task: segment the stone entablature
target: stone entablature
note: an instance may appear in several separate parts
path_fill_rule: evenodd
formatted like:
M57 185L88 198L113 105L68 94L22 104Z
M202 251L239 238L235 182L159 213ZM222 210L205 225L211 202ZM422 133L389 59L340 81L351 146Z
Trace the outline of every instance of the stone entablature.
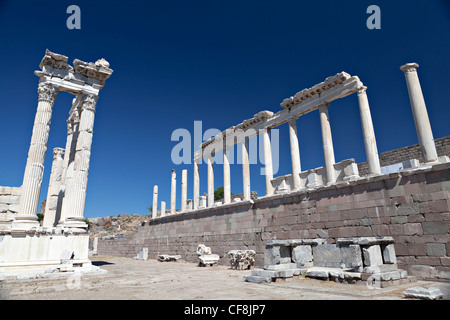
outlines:
M0 276L28 273L33 276L47 272L49 268L69 270L69 265L73 262L78 266L82 266L84 271L93 271L88 256L88 244L87 225L84 221L84 211L95 113L99 92L113 72L106 60L101 59L94 63L74 59L74 68L68 64L68 57L46 50L45 56L39 65L40 69L34 73L39 77L38 92L38 103L22 186L8 190L15 195L6 196L9 200L5 200L5 187L2 187L0 197ZM53 106L59 92L67 92L75 95L67 122L67 138L65 148L54 148L53 153L53 161L48 190L43 227L38 222L37 212L43 177ZM71 263L64 253L70 250L77 258Z
M228 129L202 143L199 150L194 153L193 184L193 199L186 199L187 189L186 177L182 180L181 213L235 203L231 196L229 148L241 142L242 158L243 200L252 202L251 193L248 138L259 134L263 140L264 162L264 172L266 183L266 192L264 197L272 197L280 194L341 184L364 178L364 176L378 176L398 171L393 168L381 168L366 88L357 76L352 76L345 72L341 72L310 88L301 90L281 103L282 110L276 113L265 110L254 115L254 117ZM360 173L354 159L349 159L336 163L328 109L334 100L348 96L357 93L363 137L367 161L364 168L364 174ZM419 64L411 63L400 67L405 74L420 146L423 156L424 162L420 163L415 159L405 159L409 164L397 168L414 170L420 167L435 163L449 162L449 157L437 157L436 151L426 108L416 70ZM319 110L325 166L302 171L297 133L297 118L315 110ZM289 124L289 133L291 156L292 174L273 178L271 137L269 130L286 122ZM222 203L214 202L214 155L219 151L223 151L223 168L224 198ZM207 165L207 190L206 197L200 195L199 182L199 164L205 157ZM157 192L154 193L153 218L163 217L165 213L158 215L157 206ZM176 206L176 194L171 192L171 208ZM176 190L176 180L172 178L172 190ZM175 210L171 209L171 214L175 214ZM186 176L186 169L182 174Z

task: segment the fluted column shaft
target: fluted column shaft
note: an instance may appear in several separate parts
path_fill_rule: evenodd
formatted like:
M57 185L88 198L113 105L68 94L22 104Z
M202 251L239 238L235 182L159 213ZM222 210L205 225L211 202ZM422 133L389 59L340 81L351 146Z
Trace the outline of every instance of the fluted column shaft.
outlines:
M329 105L330 104L326 103L319 106L320 119L322 136L323 147L324 153L325 166L327 177L327 184L331 184L336 181L335 170L334 171L335 158L333 145L329 118L328 109Z
M242 142L242 160L243 188L243 196L244 200L250 200L251 198L250 176L249 155L249 142L248 138L244 138Z
M153 189L153 196L152 213L152 217L153 219L157 217L158 198L158 187L156 184Z
M27 161L21 190L21 194L18 213L15 217L17 221L31 222L31 225L27 226L23 225L25 228L38 226L37 217L37 211L39 203L39 199L42 183L44 164L46 154L53 106L58 90L50 84L44 82L39 84L38 89L39 98L38 103Z
M365 146L366 156L368 164L369 174L381 174L380 164L374 130L372 119L367 96L366 91L367 87L363 86L357 93L358 98L362 128L364 142Z
M266 128L261 130L263 137L264 154L265 170L264 169L265 174L266 190L266 195L272 195L273 193L273 187L271 181L272 179L273 181L273 173L272 154L270 136L270 128Z
M182 174L181 193L181 212L185 212L186 211L187 197L187 170L185 169L183 171L182 169Z
M404 72L407 84L415 124L419 142L424 160L426 162L437 161L438 157L435 145L431 127L422 91L417 72L418 64L416 63L409 63L402 66L400 69Z
M290 146L291 156L292 174L294 189L298 189L302 187L300 176L301 169L300 156L298 139L297 132L297 123L296 125L297 117L290 119L288 123L289 125Z
M213 161L213 157L212 155L207 157L207 189L208 201L207 205L208 207L212 207L214 203L214 176Z
M78 136L76 140L76 150L73 165L73 169L72 178L66 189L65 200L63 203L63 210L65 213L65 219L64 226L71 227L86 228L87 226L84 220L84 211L86 198L88 175L90 160L96 105L98 97L92 94L90 94L83 97L81 104L81 111L78 132Z
M231 203L231 187L230 166L229 155L230 157L229 148L225 147L223 151L223 170L224 178L223 176L224 184L224 203L226 204Z
M46 201L45 212L43 223L43 227L53 227L55 224L56 213L58 202L58 198L60 190L60 187L62 180L64 165L63 155L65 150L61 148L53 148L53 160Z
M176 212L176 174L175 170L172 170L171 175L171 189L170 208L170 214L175 214Z
M193 208L194 210L198 208L199 206L199 170L198 165L199 165L197 160L194 160L193 179Z

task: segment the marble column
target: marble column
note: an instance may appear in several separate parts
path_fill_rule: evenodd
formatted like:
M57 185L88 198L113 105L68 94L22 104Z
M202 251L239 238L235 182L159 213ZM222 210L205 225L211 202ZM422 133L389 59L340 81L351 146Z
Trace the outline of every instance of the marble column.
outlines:
M211 208L214 204L214 178L213 159L213 155L207 157L207 196L208 194L207 201L207 206Z
M289 127L290 147L291 155L292 175L293 181L293 185L294 189L298 189L302 188L302 185L300 177L301 168L300 157L299 146L297 132L297 117L293 117L288 121Z
M171 175L171 189L170 208L170 214L175 214L176 212L176 174L175 170L172 170Z
M272 154L270 136L270 128L266 128L261 130L262 135L263 137L264 153L265 171L266 191L266 195L272 195L273 193L273 187L271 181L273 178L273 173Z
M329 103L325 103L321 105L320 104L319 108L321 128L323 145L325 163L325 167L327 176L327 185L334 183L336 181L335 168L334 170L335 159L330 124L328 111Z
M153 219L157 217L158 198L158 187L156 184L153 189L153 195L152 212L152 217Z
M70 193L67 191L72 187L73 169L76 150L76 145L79 133L79 112L78 108L74 108L71 113L67 121L68 129L65 152L64 157L64 169L62 178L62 182L60 188L60 192L58 198L58 205L56 215L56 221L58 221L58 226L62 227L64 226L65 218L70 210L70 206L68 204L69 199L65 195Z
M161 201L161 217L165 216L166 214L166 203L165 201Z
M368 164L369 174L381 174L380 165L377 147L374 130L372 119L367 96L366 91L367 87L363 85L359 90L357 94L358 98L362 128L364 142L365 146L366 156Z
M414 119L419 142L424 160L426 162L430 162L437 161L438 157L435 145L431 127L422 91L417 72L418 64L416 63L407 63L399 68L404 72L405 76L410 99Z
M65 150L61 148L53 148L53 159L46 201L45 212L43 222L43 227L53 227L55 224L56 213L58 202L58 198L62 181L63 169L64 162L63 157Z
M63 211L65 211L64 219L64 226L73 228L86 229L87 225L84 221L84 213L86 198L88 175L90 160L96 105L99 96L91 94L82 96L80 119L78 137L76 140L76 150L73 165L73 171L70 185L66 185L66 195L67 201L63 201Z
M198 160L194 160L193 177L193 210L196 210L199 206L199 196L200 198L199 189L199 169L198 164L199 166Z
M251 200L251 196L250 177L249 154L249 139L247 138L243 138L242 145L242 160L243 188L243 199L246 200Z
M182 169L182 174L181 193L181 212L185 212L186 211L187 197L187 170L185 169L183 171Z
M223 150L223 170L224 178L223 176L224 186L224 204L232 203L231 202L231 188L230 167L229 155L230 156L229 150L230 149L225 146Z
M34 123L30 146L21 190L21 195L19 205L19 210L15 217L12 227L13 230L22 231L35 228L40 225L37 219L37 212L43 176L44 164L47 148L53 105L58 93L58 89L51 85L45 82L41 82L38 87L38 105Z

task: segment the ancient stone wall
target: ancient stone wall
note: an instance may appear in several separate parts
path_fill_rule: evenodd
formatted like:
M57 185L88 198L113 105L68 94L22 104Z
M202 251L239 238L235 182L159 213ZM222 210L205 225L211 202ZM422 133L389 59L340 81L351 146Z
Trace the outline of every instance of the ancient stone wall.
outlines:
M234 249L251 249L256 251L255 266L262 266L264 262L264 250L268 239L324 238L329 243L335 243L338 237L393 236L399 267L420 278L439 278L450 279L450 163L444 163L417 170L408 170L319 188L312 191L305 191L256 199L252 202L239 203L189 212L182 215L172 215L152 220L139 229L136 234L127 236L123 239L109 240L99 240L97 252L101 255L109 255L133 257L144 247L149 248L149 258L156 258L158 254L180 254L186 261L197 262L196 248L199 242L211 247L213 253L219 254L221 264L228 264L227 252Z
M409 146L389 151L384 152L379 155L380 164L382 167L390 165L411 159L417 159L421 162L423 162L423 158L421 150L419 144ZM450 156L450 136L446 136L435 140L436 150L439 156ZM358 170L360 175L368 174L368 165L366 161L362 163L358 163Z

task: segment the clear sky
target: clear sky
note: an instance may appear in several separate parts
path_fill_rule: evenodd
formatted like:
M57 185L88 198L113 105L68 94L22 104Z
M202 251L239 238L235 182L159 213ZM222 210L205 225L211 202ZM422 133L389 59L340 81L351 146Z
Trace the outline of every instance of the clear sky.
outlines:
M202 121L203 131L212 128L222 130L239 123L262 110L279 111L282 100L341 71L358 76L366 86L379 153L418 143L404 75L398 67L409 62L420 63L418 71L435 139L450 134L450 2L446 0L413 1L397 0L308 1L220 0L166 1L56 0L48 1L0 0L0 151L0 186L21 186L37 104L37 77L33 74L47 49L68 56L70 65L75 58L93 62L102 57L109 61L114 72L101 92L96 112L85 216L92 217L133 213L145 214L152 201L153 185L159 185L160 199L169 203L171 168L178 173L177 201L179 207L181 188L181 169L188 169L188 198L192 198L192 165L175 165L171 159L171 151L178 142L170 140L173 130L183 128L194 134L194 121ZM358 162L366 161L356 94L332 103L329 109L336 161L353 158ZM324 166L319 117L316 111L298 119L298 125L302 170ZM73 96L67 93L60 93L54 106L41 197L46 198L53 148L65 146L67 118ZM288 128L283 124L279 129L280 147L278 176L291 173ZM66 25L68 5L77 4L81 10L81 30L69 30ZM381 10L381 29L369 30L366 25L368 5L377 4ZM251 165L251 187L261 195L265 192L264 177L259 174L260 164ZM242 193L241 165L231 167L232 193ZM200 167L200 192L206 192L206 163ZM215 187L223 185L222 166L216 165Z

